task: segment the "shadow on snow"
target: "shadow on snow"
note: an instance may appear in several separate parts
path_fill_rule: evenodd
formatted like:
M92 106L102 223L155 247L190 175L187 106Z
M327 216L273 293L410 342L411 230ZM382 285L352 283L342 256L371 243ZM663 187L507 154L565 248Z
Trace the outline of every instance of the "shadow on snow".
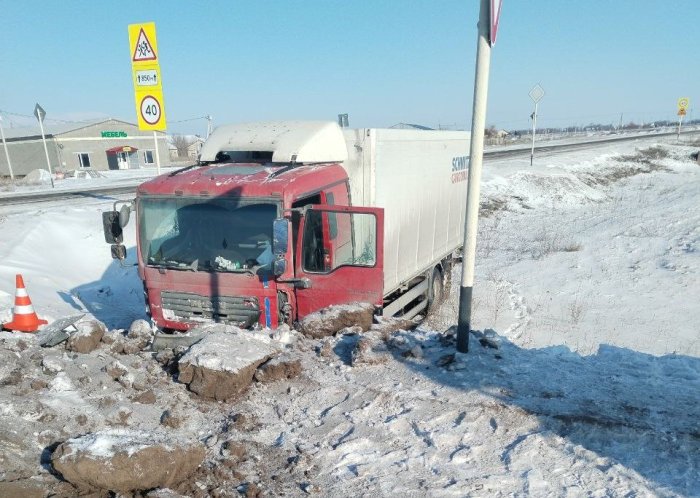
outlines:
M700 476L700 358L678 355L655 356L610 345L601 345L597 353L590 356L582 356L561 345L537 349L521 348L490 329L484 334L475 331L470 340L470 353L453 365L454 371L434 366L438 359L455 351L454 342L443 335L399 332L410 346L420 343L431 366L427 368L425 361L407 360L393 347L394 358L434 382L454 389L468 391L479 390L507 405L516 406L538 417L541 431L549 431L600 455L614 460L667 490L688 495L697 493ZM482 347L479 340L486 338L498 345L498 349ZM509 458L506 450L501 459ZM517 438L512 445L521 443Z
M128 328L135 319L148 319L145 310L145 302L142 284L137 272L136 264L136 249L133 245L127 249L127 257L122 268L118 260L114 260L109 264L99 280L81 285L71 289L70 293L59 292L60 297L67 303L77 310L89 312L97 319L103 322L109 329L122 328Z

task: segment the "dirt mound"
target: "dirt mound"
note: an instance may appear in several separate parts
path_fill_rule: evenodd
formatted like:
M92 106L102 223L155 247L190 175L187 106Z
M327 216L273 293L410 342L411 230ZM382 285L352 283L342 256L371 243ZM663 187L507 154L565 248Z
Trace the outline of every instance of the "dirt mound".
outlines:
M367 303L354 303L347 305L343 305L331 306L314 313L308 315L300 322L300 331L307 336L316 339L334 335L341 330L348 327L358 326L362 328L362 331L367 331L372 325L374 313L374 305Z
M254 377L256 381L265 383L278 380L291 379L300 375L302 371L301 359L292 357L292 355L285 354L276 357L261 365L255 373Z
M100 322L93 319L88 321L79 323L75 325L77 329L76 333L71 334L66 343L66 348L70 351L86 354L92 351L98 347L107 328Z
M178 380L188 385L189 389L204 398L220 401L229 399L243 392L251 383L257 367L277 354L278 350L264 334L240 330L231 326L222 326L211 330L205 338L192 346L180 360L178 365L179 373Z
M33 185L46 184L51 182L51 177L50 173L46 170L42 169L35 169L28 173L22 180L22 184Z
M150 432L119 430L110 430L85 435L65 442L58 446L51 459L53 467L69 482L82 491L99 490L106 490L125 493L156 488L172 487L186 480L201 464L205 455L205 448L200 443L173 438L167 435Z

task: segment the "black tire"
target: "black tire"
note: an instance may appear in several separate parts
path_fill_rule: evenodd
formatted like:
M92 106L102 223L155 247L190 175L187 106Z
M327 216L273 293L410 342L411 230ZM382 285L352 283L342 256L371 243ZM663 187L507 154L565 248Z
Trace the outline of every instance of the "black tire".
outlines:
M430 275L428 289L428 303L427 312L432 313L437 310L444 300L445 296L443 279L442 274L439 268L435 267Z

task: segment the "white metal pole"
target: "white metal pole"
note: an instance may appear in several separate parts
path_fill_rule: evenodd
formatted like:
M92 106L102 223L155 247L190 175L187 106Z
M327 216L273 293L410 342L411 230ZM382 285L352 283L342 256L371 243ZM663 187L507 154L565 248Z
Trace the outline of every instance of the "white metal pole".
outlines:
M161 171L160 170L160 159L158 145L158 140L157 133L154 129L153 133L155 145L155 153L157 170L157 174L160 175Z
M468 344L471 325L471 307L474 273L477 229L478 223L480 186L484 141L484 133L486 113L491 48L489 43L490 7L489 0L481 0L479 20L472 120L468 183L466 220L463 250L462 277L460 290L458 323L457 328L457 351L461 353L468 353Z
M43 145L44 147L47 164L50 175L50 177L52 188L55 188L52 171L49 158L48 150L46 142L45 135L43 127L43 120L39 113L39 121L42 138Z
M207 115L206 118L208 122L207 126L207 130L206 139L208 139L212 131L212 117L211 115Z
M14 176L12 168L9 154L4 133L4 130L2 124L2 120L3 122L2 116L0 116L0 133L2 140L4 148L9 171L11 179L12 180L14 180Z
M682 123L683 116L682 113L679 117L679 121L677 135L677 140L680 140L680 136Z
M538 107L538 103L536 102L535 101L535 106L533 114L532 138L531 155L531 159L530 163L531 167L533 165L534 151L535 146L536 124Z

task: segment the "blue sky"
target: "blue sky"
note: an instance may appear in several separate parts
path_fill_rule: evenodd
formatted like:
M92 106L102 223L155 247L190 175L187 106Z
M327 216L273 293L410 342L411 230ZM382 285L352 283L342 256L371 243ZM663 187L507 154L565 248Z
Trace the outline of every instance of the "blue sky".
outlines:
M177 122L211 113L216 124L269 119L334 119L338 113L349 112L351 126L387 127L398 122L468 126L471 121L478 0L405 0L189 1L0 1L0 110L29 115L38 101L52 118L77 119L105 114L135 122L127 24L156 21L167 116L171 131L205 133L205 120ZM532 105L527 92L538 82L547 92L539 107L542 126L584 125L592 122L617 123L622 112L624 122L675 118L676 100L683 95L691 98L691 109L700 104L700 9L696 0L569 0L504 0L498 40L492 52L487 124L509 129L528 127Z

